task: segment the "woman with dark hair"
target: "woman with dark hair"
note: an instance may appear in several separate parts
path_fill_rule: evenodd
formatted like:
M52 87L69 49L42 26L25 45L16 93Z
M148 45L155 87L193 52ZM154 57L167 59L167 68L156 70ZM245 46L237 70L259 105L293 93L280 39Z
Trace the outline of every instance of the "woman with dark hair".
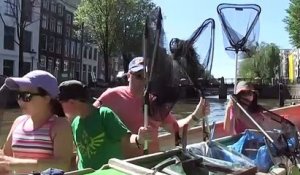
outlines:
M225 115L224 126L224 130L229 134L234 135L242 132L246 129L255 128L254 124L248 119L240 108L230 99L226 108ZM236 93L235 97L236 97L238 102L243 106L246 111L252 114L257 113L259 113L261 110L260 106L257 103L257 94L255 93L253 85L249 83L244 81L240 81L237 85L236 89Z
M0 174L3 174L7 172L24 173L28 173L34 171L39 171L47 169L51 167L65 170L69 170L73 150L72 133L70 125L66 118L58 117L64 115L62 108L57 100L56 101L59 92L56 78L51 74L45 71L39 70L33 70L21 78L15 77L10 77L5 80L5 84L9 89L18 91L17 97L19 105L24 115L19 116L14 122L9 133L3 148L3 154L5 155L0 156Z

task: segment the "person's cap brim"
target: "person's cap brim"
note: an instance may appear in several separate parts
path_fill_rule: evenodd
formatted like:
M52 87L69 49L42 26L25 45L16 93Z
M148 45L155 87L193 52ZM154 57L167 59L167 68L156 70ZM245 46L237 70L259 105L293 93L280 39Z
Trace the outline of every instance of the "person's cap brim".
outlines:
M5 84L9 89L14 90L19 90L21 88L34 88L29 78L27 78L21 77L23 78L16 77L12 77L14 78L8 78L5 80Z
M130 69L131 72L137 72L144 69L144 66L142 65L138 65L140 66L137 66L133 68Z

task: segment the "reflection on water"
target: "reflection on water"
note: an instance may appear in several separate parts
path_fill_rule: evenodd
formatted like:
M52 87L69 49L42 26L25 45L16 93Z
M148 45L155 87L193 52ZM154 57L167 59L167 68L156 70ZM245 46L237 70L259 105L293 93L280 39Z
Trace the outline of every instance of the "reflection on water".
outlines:
M17 109L6 109L2 115L1 110L0 112L0 147L4 142L5 140L13 121L16 117L20 115L20 111ZM209 100L210 104L211 113L208 117L210 123L214 122L215 121L223 121L225 110L227 104L227 100L222 100L218 99L218 96L210 96L206 98ZM173 112L176 116L178 118L186 117L188 115L194 110L198 101L197 99L189 99L187 100L183 100L178 102L175 106L173 110ZM265 99L263 100L259 100L260 104L267 108L271 108L279 106L278 105L278 100L272 99ZM286 105L291 104L290 100L286 100ZM295 102L298 103L298 101Z
M210 123L214 122L215 121L223 121L226 107L229 96L225 99L219 99L218 96L209 96L205 98L209 101L210 105L210 109L211 113L208 117ZM189 114L192 113L196 106L196 104L200 101L196 99L188 99L190 100L186 100L178 102L175 106L173 110L174 113L176 114L177 118L181 118L185 117ZM258 103L263 106L267 109L270 109L279 107L278 104L279 104L278 99L260 99L259 98ZM300 102L298 98L294 100L285 100L285 105L289 105L293 102L298 103Z
M226 109L227 100L225 99L218 99L218 96L211 96L206 98L209 101L210 105L210 110L211 112L209 116L208 117L209 122L211 123L215 121L222 121L224 117L225 107ZM176 118L181 118L185 117L193 112L196 106L199 101L198 99L187 99L189 100L184 100L177 103L174 108L173 111L173 113L178 117Z

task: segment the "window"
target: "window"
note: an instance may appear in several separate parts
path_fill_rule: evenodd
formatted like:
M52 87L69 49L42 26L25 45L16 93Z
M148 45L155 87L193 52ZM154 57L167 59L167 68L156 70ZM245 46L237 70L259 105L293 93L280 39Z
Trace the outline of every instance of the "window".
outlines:
M91 46L89 49L89 59L92 59L92 54L93 50Z
M66 72L68 71L69 63L69 61L68 60L64 60L64 66L63 71Z
M75 78L75 62L71 62L70 69L70 78L73 79Z
M94 54L93 52L94 60L97 60L97 50L98 49L94 48Z
M51 3L51 12L56 13L56 4L53 0Z
M97 67L95 65L93 68L93 71L96 75L97 70L96 72Z
M42 7L45 9L49 10L49 0L42 0Z
M92 67L90 64L88 67L88 83L92 82Z
M43 29L47 29L48 27L48 16L44 14L42 16L42 27Z
M62 21L61 20L57 20L57 33L62 34Z
M82 58L80 57L81 51L81 43L77 43L76 55L77 59L78 59Z
M85 84L87 79L86 65L87 64L83 64L82 71L82 77L83 75L82 79Z
M16 15L17 8L16 7L15 0L7 0L3 2L7 3L6 4L5 14L9 16L11 16L15 17Z
M53 58L49 57L48 59L47 70L48 72L52 73L53 67L53 60L54 62Z
M70 49L70 41L69 40L65 40L65 54L63 54L67 57L68 57L70 52L69 53Z
M72 18L71 14L67 14L66 17L66 23L70 25L72 24Z
M76 64L75 73L75 77L73 77L77 80L80 80L80 64L78 61Z
M52 35L49 40L49 50L50 52L54 52L55 40L55 39Z
M71 36L71 31L70 27L66 27L66 36L69 37Z
M60 69L60 64L61 62L59 58L56 58L54 72L54 76L57 77L58 77L58 76Z
M46 67L46 56L42 55L41 54L39 65L41 69L45 69Z
M13 76L14 66L14 61L10 60L3 60L3 75L9 76Z
M32 36L32 32L26 31L25 29L24 34L24 48L23 48L25 52L31 52L31 46Z
M59 16L63 16L63 6L62 5L58 3L57 6L57 12Z
M75 41L72 41L71 44L71 58L75 58L76 54L76 53L75 50L76 52L75 48L76 50L76 45Z
M43 34L41 36L41 41L40 46L41 50L47 50L47 35Z
M5 26L4 29L4 49L13 50L14 50L14 38L15 28L13 27Z
M32 21L33 4L34 3L30 1L32 0L23 0L22 3L24 3L24 17L25 21Z
M60 39L56 39L56 52L57 54L61 54L62 46L62 40Z
M84 46L84 58L87 58L88 48L88 46Z
M50 31L55 32L56 30L56 22L55 18L51 17L53 18L50 18L50 28L49 26Z

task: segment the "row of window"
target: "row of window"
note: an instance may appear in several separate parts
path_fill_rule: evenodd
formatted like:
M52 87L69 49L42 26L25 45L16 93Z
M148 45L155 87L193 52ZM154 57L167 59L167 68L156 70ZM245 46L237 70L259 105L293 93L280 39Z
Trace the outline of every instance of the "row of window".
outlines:
M58 54L62 54L62 50L63 42L61 38L56 38L53 36L49 36L45 34L42 34L41 37L40 46L41 50L47 51ZM71 41L67 39L66 38L64 45L64 56L67 57L75 58L76 56L79 60L80 58L80 44L79 42Z
M4 26L4 45L3 43L4 49L10 50L14 50L15 48L15 32L16 32L14 27L8 26ZM30 52L31 50L32 32L28 31L25 30L23 36L23 41L24 45L23 46L23 50L26 52Z
M53 13L55 13L59 15L59 16L63 16L64 14L64 6L62 4L58 3L57 3L54 1L46 0L42 0L42 5L43 9L49 10Z
M100 57L100 52L98 52L97 48L95 48L93 49L92 47L88 46L84 46L83 54L83 58L97 60L97 55L99 59Z
M42 22L41 24L43 29L47 30L49 26L49 30L52 32L55 32L59 34L62 34L63 32L63 21L58 19L57 21L56 18L52 17L51 16L49 20L49 16L47 14L43 14L42 17ZM72 31L70 26L66 26L64 32L67 37L71 37L71 33Z
M16 17L18 15L21 3L20 5L20 3L16 3L16 0L4 0L6 9L5 10L5 14L9 16ZM23 7L24 9L23 13L24 15L24 20L27 21L32 21L33 8L35 4L35 2L31 2L31 0L23 0L20 2L25 4L24 5Z
M41 69L44 69L51 73L57 77L60 72L69 72L70 70L70 77L73 78L75 78L71 76L75 75L75 72L80 72L80 63L78 62L76 63L76 67L74 61L69 62L69 60L63 60L59 58L53 59L55 58L50 57L47 59L48 58L44 55L41 55L40 58L40 63L39 65ZM62 66L64 67L61 67Z
M58 77L59 73L62 72L69 72L70 70L70 78L75 78L75 75L80 73L80 63L78 62L76 62L76 66L74 61L69 62L69 60L63 60L63 63L62 62L62 60L59 58L53 59L55 58L50 57L47 59L48 58L44 55L41 55L40 60L40 68L44 69L53 74L54 76ZM88 72L88 75L91 75L92 71L96 76L97 68L96 66L95 66L84 64L83 63L82 68L83 81L86 82L87 74ZM62 68L61 65L62 64L63 64L63 66Z
M97 67L95 66L83 64L82 75L83 75L82 79L83 77L82 81L87 83L91 81L92 77L92 73L95 77L97 70L96 72ZM87 76L88 74L88 78Z

